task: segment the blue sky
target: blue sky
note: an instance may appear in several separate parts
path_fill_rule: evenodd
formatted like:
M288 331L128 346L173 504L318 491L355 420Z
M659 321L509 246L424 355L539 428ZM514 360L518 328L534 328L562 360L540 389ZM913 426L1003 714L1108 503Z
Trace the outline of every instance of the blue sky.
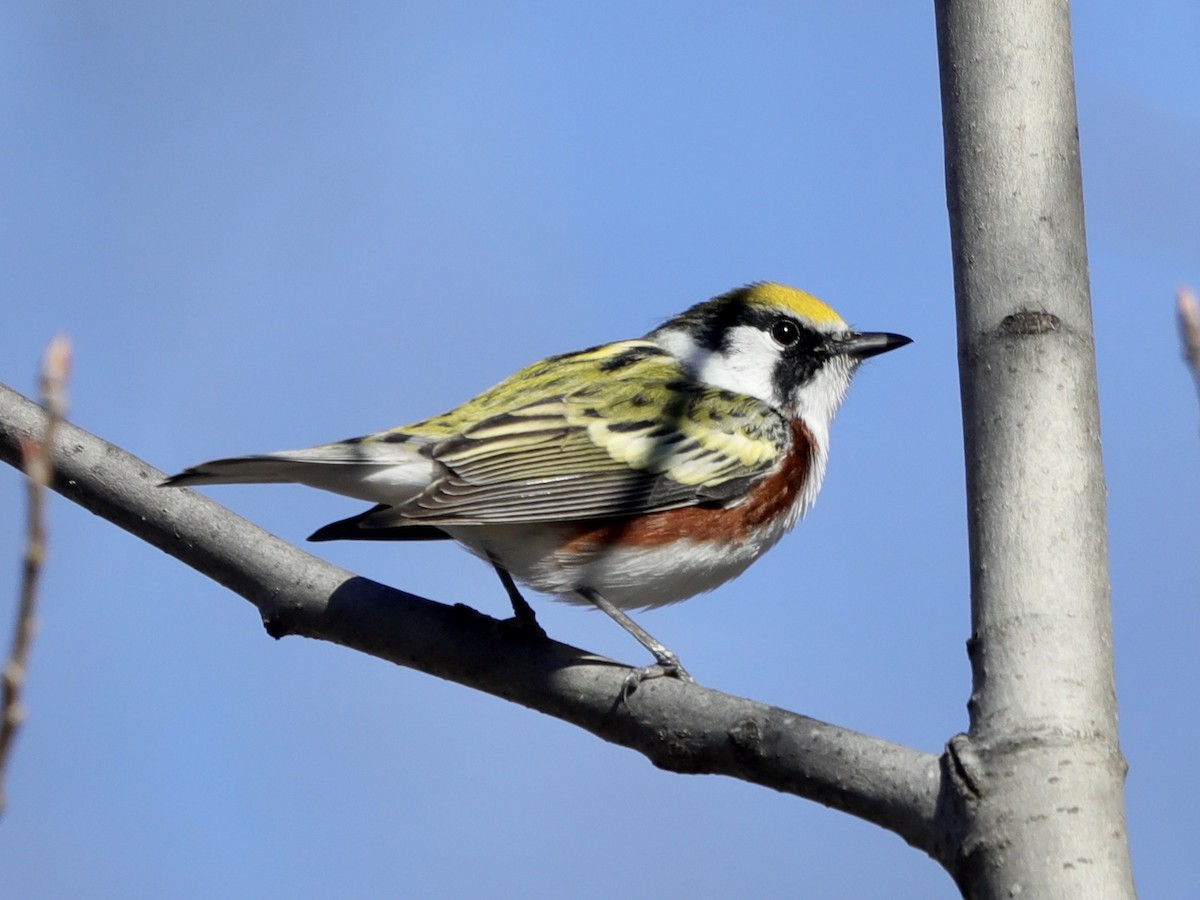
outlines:
M0 380L29 392L36 360L51 333L67 331L77 347L71 418L166 471L220 455L311 445L441 413L534 358L642 333L691 303L753 279L781 280L814 291L859 327L910 334L915 344L864 366L834 427L831 462L821 500L795 533L732 585L641 619L703 683L933 752L966 724L968 607L961 436L932 3L708 3L361 3L349 9L310 3L61 3L7 3L0 17L0 275L4 288ZM57 498L50 508L53 545L28 693L29 720L17 743L0 837L0 890L5 896L114 898L488 896L957 896L940 868L890 834L816 805L729 780L661 774L638 756L532 712L323 643L266 638L250 605L115 528ZM1200 9L1187 0L1077 4L1074 31L1109 508L1120 711L1135 875L1145 896L1184 897L1199 777L1181 759L1200 738L1192 694L1200 681L1195 566L1200 503L1200 410L1173 331L1174 288L1200 282L1200 111L1196 59ZM317 554L387 584L502 616L507 602L489 570L452 546L319 545ZM209 494L291 541L361 505L297 487L225 487ZM643 652L605 618L534 596L541 620L555 638L636 663ZM0 623L14 605L23 487L7 468L0 481Z

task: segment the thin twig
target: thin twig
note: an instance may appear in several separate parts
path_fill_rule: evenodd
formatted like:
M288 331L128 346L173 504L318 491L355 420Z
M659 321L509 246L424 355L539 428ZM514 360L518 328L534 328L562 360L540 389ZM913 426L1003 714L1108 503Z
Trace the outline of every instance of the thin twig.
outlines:
M69 372L71 353L70 343L64 336L57 336L51 340L43 356L40 379L40 393L45 416L41 440L31 436L22 443L22 463L27 478L28 498L27 530L18 611L9 658L2 675L2 715L0 719L0 815L5 809L4 779L11 747L24 716L21 695L24 684L29 649L36 627L36 600L38 583L46 553L44 521L44 491L52 482L55 428L66 412L65 386Z
M1194 293L1189 288L1180 288L1177 294L1179 325L1184 344L1185 358L1189 364L1196 382L1198 391L1200 391L1200 306Z

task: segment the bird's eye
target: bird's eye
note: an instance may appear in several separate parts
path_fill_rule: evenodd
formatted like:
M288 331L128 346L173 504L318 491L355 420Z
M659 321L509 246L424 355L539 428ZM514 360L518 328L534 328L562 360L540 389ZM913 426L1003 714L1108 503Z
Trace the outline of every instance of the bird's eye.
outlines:
M795 343L800 338L800 331L798 325L790 319L786 318L781 318L771 325L771 337L781 346L786 347Z

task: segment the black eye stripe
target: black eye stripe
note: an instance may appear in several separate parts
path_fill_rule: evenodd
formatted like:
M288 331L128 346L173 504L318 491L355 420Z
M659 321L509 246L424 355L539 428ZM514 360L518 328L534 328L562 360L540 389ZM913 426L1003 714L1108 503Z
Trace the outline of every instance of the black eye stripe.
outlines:
M820 332L791 316L775 312L769 319L759 322L759 327L768 334L780 349L780 356L772 373L772 383L777 396L782 399L791 397L797 388L813 379L829 358L826 348L826 338Z

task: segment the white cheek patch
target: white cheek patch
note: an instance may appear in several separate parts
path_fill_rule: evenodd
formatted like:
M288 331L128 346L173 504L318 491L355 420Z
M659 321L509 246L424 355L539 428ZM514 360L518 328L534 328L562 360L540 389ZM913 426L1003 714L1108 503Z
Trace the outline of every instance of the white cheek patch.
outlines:
M754 397L773 406L781 404L772 382L772 375L780 356L780 351L772 339L760 329L752 326L740 326L729 331L724 351L712 351L697 345L688 334L678 331L668 331L658 336L657 340L664 349L676 356L698 381L720 388Z

